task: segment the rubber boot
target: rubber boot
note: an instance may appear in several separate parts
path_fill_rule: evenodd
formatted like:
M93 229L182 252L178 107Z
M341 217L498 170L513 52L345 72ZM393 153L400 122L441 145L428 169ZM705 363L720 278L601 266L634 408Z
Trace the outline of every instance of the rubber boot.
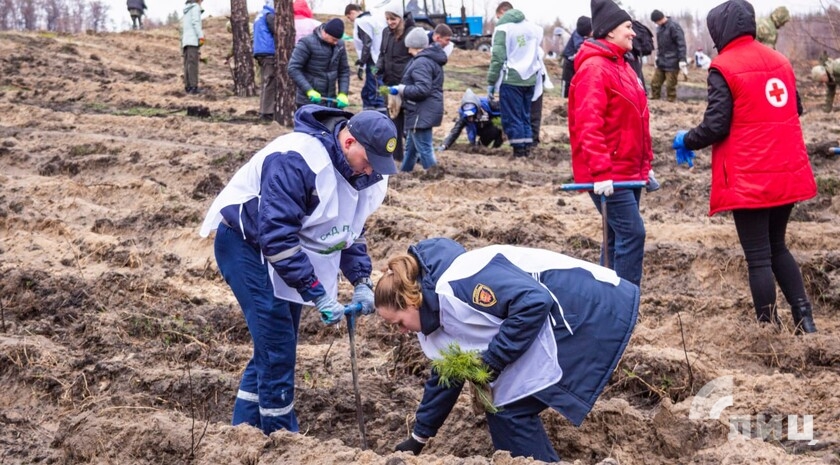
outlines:
M756 318L759 323L773 323L776 328L781 328L781 321L778 315L776 306L771 304L763 307L756 307Z
M799 335L817 332L812 313L812 305L806 300L801 300L791 307L794 326L794 334Z
M513 156L516 158L526 157L529 155L528 151L526 147L514 147Z

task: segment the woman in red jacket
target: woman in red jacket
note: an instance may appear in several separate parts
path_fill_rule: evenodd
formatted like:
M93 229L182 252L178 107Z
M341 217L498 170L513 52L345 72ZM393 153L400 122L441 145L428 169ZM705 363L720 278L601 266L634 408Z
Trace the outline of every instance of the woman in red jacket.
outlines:
M776 310L776 280L791 307L795 334L816 332L811 306L805 291L799 267L785 244L786 229L794 203L815 197L817 191L814 177L806 150L799 120L801 109L792 66L783 55L755 41L756 25L754 8L745 0L731 0L711 10L707 17L707 26L719 54L712 62L708 78L708 106L701 124L691 131L679 131L672 146L679 151L694 150L712 145L712 182L710 198L710 215L723 211L731 211L748 266L749 284L758 321L780 324Z
M642 275L645 234L645 226L639 211L641 188L614 190L613 181L647 181L653 158L649 128L649 113L645 91L636 74L625 59L625 55L631 50L634 34L630 15L611 0L591 0L593 38L584 42L575 58L576 72L571 82L569 97L569 128L572 153L572 165L575 183L594 183L594 192L590 194L597 208L601 210L600 195L606 195L608 232L606 252L602 246L601 264L606 253L617 275L639 286Z

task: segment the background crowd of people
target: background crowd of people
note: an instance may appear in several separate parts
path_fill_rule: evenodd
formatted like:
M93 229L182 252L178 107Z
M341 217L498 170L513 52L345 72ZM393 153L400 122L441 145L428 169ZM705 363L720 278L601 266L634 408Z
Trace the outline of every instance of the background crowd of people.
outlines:
M424 31L397 0L386 5L379 19L351 3L344 14L353 23L357 78L364 81L361 113L347 113L351 68L343 39L345 23L338 17L316 25L297 40L287 69L297 88L294 132L277 138L241 168L213 203L201 231L204 236L216 229L215 252L220 271L239 302L254 342L254 355L245 370L235 404L233 424L248 423L269 434L277 429L298 430L294 409L295 340L303 303L316 307L327 325L341 321L347 309L337 301L336 275L343 273L354 286L353 302L401 330L417 332L424 352L432 359L441 358L441 349L455 342L478 353L498 410L486 412L494 447L545 461L560 460L541 423L539 412L552 407L578 426L599 396L630 339L642 293L646 230L640 207L645 185L653 189L649 99L637 65L650 51L636 40L646 33L614 0L591 0L591 17L581 16L564 51L563 94L567 95L572 174L576 183L590 186L589 195L605 227L600 266L552 252L501 245L470 251L446 238L424 240L390 259L384 275L374 287L365 237L365 221L384 200L389 175L412 171L418 160L425 170L437 169L432 130L443 121L445 71L451 30ZM787 225L795 204L816 196L816 187L798 118L802 111L792 65L774 47L778 29L790 19L786 9L776 9L769 22L757 21L752 5L744 0L728 0L709 12L706 22L718 56L701 66L708 68L708 106L698 127L676 133L672 144L678 159L693 159L695 150L712 145L710 213L731 212L747 264L749 285L757 322L781 327L776 297L777 282L790 307L796 335L817 331L798 265L785 244ZM543 31L505 0L498 5L486 78L486 98L465 91L454 128L438 150L448 150L465 127L470 144L501 146L506 138L514 157L528 157L539 138L543 89L552 87L541 48ZM664 13L655 9L649 19L656 24L656 58L649 98L675 101L678 75L687 72L688 59L683 28ZM410 435L395 449L419 454L450 413L464 384L441 384L440 374L432 370ZM197 89L197 52L202 43L199 0L186 1L183 45L187 93ZM254 55L268 61L275 13L267 3L254 26ZM813 74L834 88L837 65L826 57ZM260 114L270 115L268 104L261 99ZM263 94L272 80L263 72Z

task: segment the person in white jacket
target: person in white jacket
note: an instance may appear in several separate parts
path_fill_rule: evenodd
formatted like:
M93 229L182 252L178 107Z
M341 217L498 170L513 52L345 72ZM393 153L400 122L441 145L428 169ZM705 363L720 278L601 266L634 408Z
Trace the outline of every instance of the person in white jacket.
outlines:
M266 435L280 429L298 433L299 427L294 406L296 350L302 303L315 304L325 324L335 324L343 318L345 308L337 300L339 271L354 285L352 302L361 304L361 314L373 313L372 283L370 277L372 267L365 238L365 221L384 201L389 176L397 172L392 156L396 146L396 128L386 116L374 111L363 111L355 115L337 109L305 104L295 114L294 131L276 138L240 168L214 200L200 229L200 235L205 238L215 229L214 252L219 270L240 305L253 342L253 355L244 370L234 404L232 425L247 424L260 428Z
M501 121L505 133L512 148L514 157L527 157L534 142L531 121L531 106L535 95L540 95L543 84L543 64L539 56L543 35L543 29L527 21L521 11L514 9L509 2L504 1L495 9L498 22L493 33L491 59L487 75L487 92L490 99L498 92L502 114Z
M205 40L201 22L201 15L203 11L201 7L203 0L187 0L184 9L184 14L182 20L182 24L181 45L184 63L184 76L185 90L187 94L197 94L200 92L198 87L199 79L199 59L200 55L199 48L204 45Z
M360 80L364 80L361 94L363 109L379 111L384 114L388 111L383 97L379 92L376 77L376 63L379 58L383 32L388 26L383 14L374 15L370 12L363 11L360 5L351 2L345 9L345 17L353 23L353 41L357 57L355 64L357 68L357 75Z

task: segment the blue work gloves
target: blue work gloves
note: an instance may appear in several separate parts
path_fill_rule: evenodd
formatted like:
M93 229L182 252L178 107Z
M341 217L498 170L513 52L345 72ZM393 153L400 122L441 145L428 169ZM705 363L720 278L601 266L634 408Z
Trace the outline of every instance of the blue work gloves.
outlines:
M366 277L358 280L356 282L352 299L351 304L361 304L361 314L366 315L372 314L375 310L374 303L373 284L370 278Z
M389 87L389 92L391 95L395 95L402 94L405 87L405 85L401 84L400 85L394 86Z
M324 324L331 325L339 322L343 318L344 312L344 306L338 303L336 299L324 293L324 295L317 297L314 302L321 315L321 320Z
M693 168L695 155L693 151L686 149L684 142L684 138L688 131L682 130L677 132L673 142L672 146L676 151L676 161L678 165L686 164L689 168Z
M422 438L417 437L412 433L410 437L406 440L402 442L395 447L395 451L400 452L412 452L415 456L419 454L425 446L427 439L423 440Z
M492 100L494 97L495 90L495 86L491 85L487 87L487 92L488 98Z
M614 188L612 180L607 180L605 181L595 182L593 186L593 190L595 194L599 195L603 195L609 197L614 193Z

